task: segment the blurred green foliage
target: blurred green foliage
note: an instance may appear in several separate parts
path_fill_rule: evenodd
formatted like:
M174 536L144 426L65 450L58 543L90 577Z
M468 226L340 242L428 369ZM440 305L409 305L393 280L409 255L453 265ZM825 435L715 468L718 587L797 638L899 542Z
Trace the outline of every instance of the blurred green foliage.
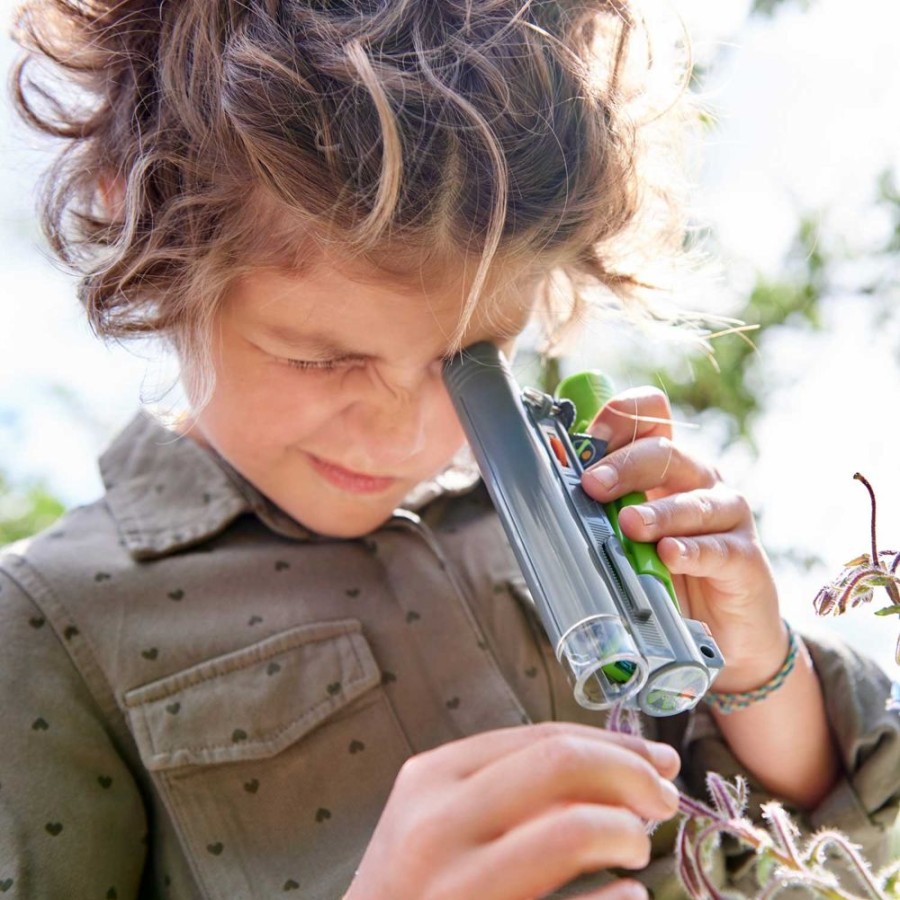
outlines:
M688 377L675 380L667 370L652 369L644 373L646 382L657 384L667 393L672 404L697 413L713 408L728 416L731 439L740 438L753 447L753 418L764 405L765 393L757 383L748 384L748 374L767 331L786 325L820 329L819 303L828 289L829 261L820 250L816 223L811 219L803 219L800 224L780 280L775 281L760 277L736 317L749 325L755 326L755 330L724 335L712 341L712 354L696 353L687 360Z
M751 14L771 17L777 13L781 8L788 6L792 6L804 11L808 10L813 4L814 0L754 0L751 9Z
M881 321L896 316L900 277L900 194L895 170L881 174L874 191L873 207L886 213L891 224L887 238L880 246L844 251L838 246L824 250L818 219L810 216L801 219L791 248L783 265L781 278L775 281L759 278L736 317L757 328L752 332L728 335L712 341L712 356L698 352L687 360L690 377L677 380L665 371L650 368L643 373L647 383L656 383L666 391L673 404L695 414L714 407L727 415L731 439L742 439L754 450L753 420L765 407L768 385L756 348L764 342L768 332L784 327L818 330L821 326L820 311L823 300L836 294L851 294L868 303ZM849 281L844 264L862 260L873 264Z
M40 484L12 486L6 477L0 474L0 546L4 545L28 536L51 525L65 510L64 505Z
M898 173L890 170L882 173L878 182L878 204L888 207L892 218L892 234L884 252L891 254L900 254L900 187L897 183Z

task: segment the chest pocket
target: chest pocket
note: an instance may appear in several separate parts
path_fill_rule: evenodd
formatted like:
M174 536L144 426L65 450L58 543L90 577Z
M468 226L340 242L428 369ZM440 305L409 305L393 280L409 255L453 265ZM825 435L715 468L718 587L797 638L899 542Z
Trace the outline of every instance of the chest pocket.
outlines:
M410 755L409 746L381 686L381 674L358 620L347 619L300 626L127 692L124 699L135 741L165 806L150 843L166 844L167 832L180 847L153 847L163 880L167 852L186 855L200 895L211 900L268 897L296 888L304 898L332 898L345 892L403 761Z

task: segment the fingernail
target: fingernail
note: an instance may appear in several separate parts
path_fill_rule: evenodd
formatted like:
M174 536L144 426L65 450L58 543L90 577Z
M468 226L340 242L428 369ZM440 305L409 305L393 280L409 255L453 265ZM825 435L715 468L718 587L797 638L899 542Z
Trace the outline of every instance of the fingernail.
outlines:
M687 554L687 547L685 543L677 539L672 539L678 553L680 557L685 557Z
M656 522L656 513L651 507L639 505L632 506L632 508L640 517L644 525L650 526Z
M679 801L679 792L675 785L671 782L661 778L661 784L662 790L671 807L677 808Z
M616 469L609 465L603 464L589 470L587 474L604 490L610 490L615 486L618 480Z

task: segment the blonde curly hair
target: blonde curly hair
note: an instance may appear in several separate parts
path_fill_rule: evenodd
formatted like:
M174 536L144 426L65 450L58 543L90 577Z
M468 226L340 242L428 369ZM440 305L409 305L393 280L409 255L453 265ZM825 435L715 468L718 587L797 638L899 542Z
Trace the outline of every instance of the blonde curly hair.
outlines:
M683 245L682 181L670 138L681 128L659 130L660 117L634 115L641 95L627 76L641 19L626 0L31 0L20 7L13 32L25 51L12 72L16 108L30 124L66 143L45 178L41 221L54 252L81 275L79 294L94 331L107 338L159 333L174 342L183 358L209 368L209 333L218 305L235 278L263 266L301 272L318 258L317 247L334 245L401 284L473 256L479 260L457 336L458 340L490 276L497 271L544 273L541 307L548 334L557 335L579 317L588 288L603 287L625 304L634 303L650 281L639 260L676 259ZM120 202L109 203L110 183L123 186ZM636 69L647 69L644 39ZM675 102L667 121L679 120Z

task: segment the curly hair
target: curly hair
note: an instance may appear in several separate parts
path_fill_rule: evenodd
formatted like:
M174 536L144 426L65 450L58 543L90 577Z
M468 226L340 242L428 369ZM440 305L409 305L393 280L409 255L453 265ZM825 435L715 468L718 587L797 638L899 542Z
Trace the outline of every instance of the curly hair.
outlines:
M235 278L264 265L300 272L317 258L316 247L336 246L349 258L360 258L400 283L473 255L480 257L463 316L471 315L490 274L501 269L544 272L544 314L559 329L578 318L586 287L604 286L627 303L649 282L632 252L639 246L643 260L678 256L684 233L675 165L648 168L651 125L637 121L627 71L639 19L624 0L32 0L17 12L14 35L26 51L12 71L17 110L31 124L65 143L46 176L41 203L43 228L55 253L81 276L79 295L94 331L107 338L162 333L193 361L207 359L209 330L218 304ZM107 203L111 184L124 186L121 202Z

